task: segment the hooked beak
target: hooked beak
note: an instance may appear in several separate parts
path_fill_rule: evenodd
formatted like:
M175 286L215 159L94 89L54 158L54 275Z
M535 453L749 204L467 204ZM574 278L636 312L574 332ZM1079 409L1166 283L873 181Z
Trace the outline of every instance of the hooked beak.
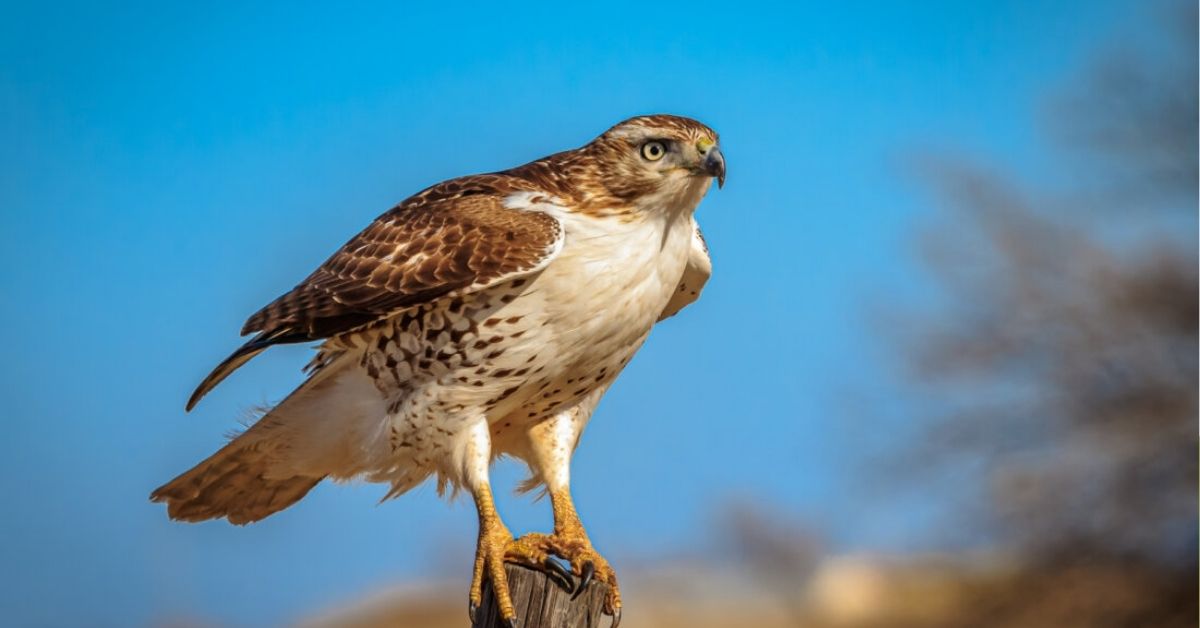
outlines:
M722 188L725 178L726 170L725 161L722 152L718 146L712 146L706 153L703 163L704 172L709 176L716 178L718 183L718 188Z

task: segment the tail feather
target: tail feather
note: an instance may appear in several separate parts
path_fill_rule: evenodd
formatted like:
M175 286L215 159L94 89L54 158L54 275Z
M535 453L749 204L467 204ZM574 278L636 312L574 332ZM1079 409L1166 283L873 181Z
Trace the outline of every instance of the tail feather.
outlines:
M151 496L152 501L167 503L169 516L173 519L192 522L225 517L232 523L240 525L257 521L288 507L303 497L324 478L300 475L283 478L269 478L270 457L256 447L242 444L239 437L205 461L153 492Z
M372 380L350 359L336 357L314 372L304 384L218 452L152 493L151 501L167 503L169 517L190 522L224 517L234 524L251 523L294 504L324 478L347 479L380 469L396 467L389 441L386 407Z
M188 400L185 410L190 412L203 397L236 370L263 351L274 345L302 342L312 339L299 334L278 332L270 333L263 332L245 343L219 364L198 386Z

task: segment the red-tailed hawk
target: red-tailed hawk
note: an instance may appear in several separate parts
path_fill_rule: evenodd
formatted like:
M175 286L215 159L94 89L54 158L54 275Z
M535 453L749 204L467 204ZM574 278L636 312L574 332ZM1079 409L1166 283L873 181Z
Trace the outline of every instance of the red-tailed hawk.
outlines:
M515 622L503 566L505 560L548 570L574 588L574 580L551 556L568 561L582 591L594 577L611 585L606 611L619 620L621 604L614 571L591 545L572 503L568 485L570 456L599 399L642 344L654 324L695 300L711 271L707 249L692 214L715 178L723 184L725 165L716 133L698 121L656 114L623 121L585 146L501 172L453 179L424 190L377 218L299 285L249 318L241 333L255 335L206 377L188 402L189 410L214 386L255 355L275 344L321 341L307 380L261 419L211 457L152 493L152 500L167 503L170 517L191 522L224 517L236 525L257 521L298 501L321 480L359 478L391 484L388 497L396 497L435 474L440 490L465 488L474 496L481 529L470 596L472 615L481 602L482 579L491 578L503 618ZM523 488L546 487L554 510L554 533L528 535L515 540L496 513L488 478L490 462L505 453L527 462L532 476Z

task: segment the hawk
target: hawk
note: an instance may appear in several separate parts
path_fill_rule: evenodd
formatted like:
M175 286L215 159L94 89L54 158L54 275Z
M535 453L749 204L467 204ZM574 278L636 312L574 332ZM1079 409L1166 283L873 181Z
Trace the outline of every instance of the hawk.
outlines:
M575 510L569 490L569 460L598 401L646 339L653 325L696 300L712 269L707 249L693 214L714 179L723 186L726 168L716 132L694 120L668 114L626 119L587 144L509 170L448 180L417 193L377 218L296 287L249 317L241 333L254 335L206 377L186 404L188 410L232 372L272 345L321 341L304 383L215 454L153 492L151 500L166 503L170 518L191 522L224 517L235 525L258 521L297 502L322 480L359 478L391 485L385 499L397 496L436 475L439 492L469 490L478 511L479 533L469 600L472 617L481 603L483 579L490 578L502 618L516 625L503 564L508 561L543 569L579 593L595 578L611 586L604 610L619 622L621 603L614 570L594 549ZM504 453L526 462L531 474L522 489L543 488L551 499L554 532L514 538L496 511L489 481L490 462Z

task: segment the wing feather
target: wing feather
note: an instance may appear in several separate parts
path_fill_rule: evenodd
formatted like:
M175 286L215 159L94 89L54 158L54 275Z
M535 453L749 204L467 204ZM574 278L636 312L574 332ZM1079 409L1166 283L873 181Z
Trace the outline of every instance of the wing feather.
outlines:
M241 333L277 333L282 329L306 335L308 340L326 338L348 330L397 311L453 293L467 292L541 269L561 245L562 229L557 219L540 212L505 208L501 197L476 195L431 203L415 208L400 207L386 213L344 246L306 280L249 318Z
M187 404L189 410L213 387L251 358L272 345L325 339L345 333L388 317L401 310L442 298L469 293L543 269L562 247L564 232L558 220L546 213L505 203L518 190L520 182L493 175L480 175L446 182L412 197L381 216L343 246L304 281L251 316L242 329L242 334L257 334L217 367L198 387Z
M678 285L667 305L658 320L661 321L674 315L684 308L697 300L704 286L711 275L712 267L707 245L699 226L693 218L693 224L694 228L688 262Z

